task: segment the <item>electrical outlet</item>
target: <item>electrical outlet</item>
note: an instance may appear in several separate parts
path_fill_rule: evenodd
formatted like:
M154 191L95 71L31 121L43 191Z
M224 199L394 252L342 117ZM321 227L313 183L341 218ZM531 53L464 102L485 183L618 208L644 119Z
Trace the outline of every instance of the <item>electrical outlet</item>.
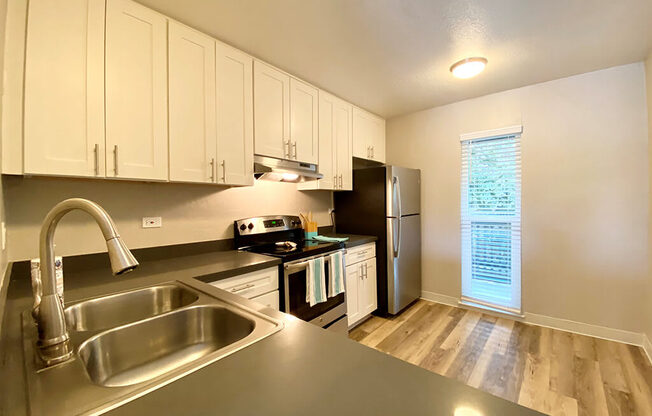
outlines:
M142 228L158 228L162 227L162 217L143 217L142 220Z

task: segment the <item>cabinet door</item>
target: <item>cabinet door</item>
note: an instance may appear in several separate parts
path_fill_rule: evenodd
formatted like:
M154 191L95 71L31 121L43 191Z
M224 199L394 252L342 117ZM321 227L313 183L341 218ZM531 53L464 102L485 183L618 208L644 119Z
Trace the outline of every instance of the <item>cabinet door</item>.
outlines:
M319 189L335 189L337 186L337 168L335 163L336 157L336 146L334 134L335 130L333 125L336 108L335 97L320 90L319 95L319 147L318 164L319 172L324 175L323 179L319 180Z
M24 95L24 173L91 177L104 176L104 13L104 0L31 0L29 3L25 62Z
M385 159L385 120L375 115L355 107L353 110L353 124L352 128L353 144L353 156L360 158L378 161L384 163Z
M384 119L374 117L372 121L373 121L373 127L372 133L373 133L371 145L372 146L371 153L371 159L385 164L385 147L386 137L385 139L386 131L386 124Z
M348 326L350 327L360 320L362 316L359 301L361 281L361 274L360 272L362 263L346 266L346 292L347 310Z
M253 59L248 55L221 43L217 42L216 50L217 66L216 76L217 92L217 155L218 161L217 182L232 185L253 185L254 120L253 119L253 77L252 73Z
M290 82L290 127L291 151L291 158L303 162L317 164L319 151L318 146L318 90L307 84L292 78Z
M289 76L259 61L254 61L254 150L255 154L283 159L289 158L290 144L290 90L289 86L290 80Z
M178 23L170 21L168 37L169 64L169 142L170 180L189 182L213 182L215 177L216 126L215 119L215 41L211 38Z
M352 129L352 106L341 100L337 100L334 110L333 127L336 146L336 167L339 183L338 189L343 190L352 190Z
M167 60L167 29L165 17L132 1L126 0L108 0L106 11L106 112L107 176L122 178L156 180L168 180Z
M366 159L370 158L371 129L368 114L364 111L356 107L353 107L352 114L352 129L353 151L353 156L359 158Z
M360 308L360 312L363 317L371 313L377 309L377 287L376 264L376 258L365 261L363 265L364 273L362 281L363 283L360 296L361 301Z

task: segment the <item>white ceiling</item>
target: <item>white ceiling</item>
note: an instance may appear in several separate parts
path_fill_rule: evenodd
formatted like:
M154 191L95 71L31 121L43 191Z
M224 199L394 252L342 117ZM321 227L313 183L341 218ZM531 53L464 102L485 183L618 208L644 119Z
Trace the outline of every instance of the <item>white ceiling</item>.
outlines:
M224 41L377 114L388 117L517 87L608 67L643 60L652 49L652 0L227 0L138 0L146 5ZM490 61L485 72L473 79L459 80L452 77L448 69L455 61L470 56L484 56Z

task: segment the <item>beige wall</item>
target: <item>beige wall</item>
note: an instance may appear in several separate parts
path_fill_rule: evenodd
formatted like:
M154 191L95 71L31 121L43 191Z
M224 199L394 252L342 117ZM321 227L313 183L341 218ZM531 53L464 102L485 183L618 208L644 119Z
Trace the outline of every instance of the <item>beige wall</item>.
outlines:
M522 147L523 182L522 195L522 293L524 311L591 324L639 332L643 331L642 315L647 279L648 178L646 112L643 62L571 77L434 108L389 120L387 126L388 135L387 154L388 163L422 168L423 290L458 298L460 294L460 134L518 124L523 124Z
M295 214L312 211L320 225L331 225L328 211L332 206L332 192L322 191L298 192L295 184L257 181L253 187L233 188L205 185L105 181L6 176L4 182L5 188L9 241L9 260L20 260L37 256L40 224L49 209L61 200L71 197L83 197L97 202L107 210L130 248L136 248L229 238L233 236L232 221L239 218L270 214ZM57 231L55 239L57 255L66 255L98 252L106 250L100 231L85 213L73 212L64 217ZM162 216L163 228L141 229L142 216Z
M4 54L5 32L5 27L7 7L7 0L0 0L0 69L4 69ZM7 261L7 251L0 244L0 288L2 285L2 281ZM0 223L5 221L5 204L3 190L3 178L0 176ZM0 76L0 97L4 96L4 76ZM2 101L0 98L0 127L2 122ZM2 148L1 144L2 140L1 133L2 129L0 128L0 152ZM0 153L0 171L2 170L2 156Z
M650 176L649 181L649 189L648 193L649 203L649 212L648 216L649 220L648 241L648 283L647 298L645 314L645 321L646 325L645 332L648 338L652 341L652 52L645 62L647 103L648 125L648 167Z

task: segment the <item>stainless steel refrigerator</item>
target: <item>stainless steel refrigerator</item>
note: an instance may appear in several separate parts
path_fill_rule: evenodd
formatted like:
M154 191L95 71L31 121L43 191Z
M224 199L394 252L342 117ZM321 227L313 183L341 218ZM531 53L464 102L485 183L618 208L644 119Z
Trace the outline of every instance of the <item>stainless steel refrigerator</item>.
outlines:
M338 192L334 193L336 232L344 233L372 235L378 237L377 245L378 311L381 315L396 314L421 296L421 238L420 215L420 170L391 166L382 166L353 170L353 192Z

